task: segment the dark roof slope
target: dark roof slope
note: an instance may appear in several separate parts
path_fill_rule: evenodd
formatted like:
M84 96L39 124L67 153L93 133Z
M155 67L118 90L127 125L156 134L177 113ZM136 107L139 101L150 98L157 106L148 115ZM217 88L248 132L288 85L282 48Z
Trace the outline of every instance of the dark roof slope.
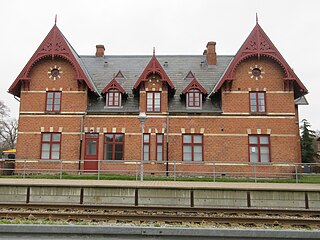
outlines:
M169 101L169 111L177 112L182 111L198 112L211 111L219 111L219 109L214 109L213 105L210 100L205 101L201 110L187 110L184 104L181 103L180 95L185 88L189 85L192 79L185 79L185 77L191 70L197 80L206 91L210 93L218 82L233 58L233 56L217 56L217 65L206 65L206 56L202 55L164 55L162 56L156 56L158 60L169 77L175 87L176 92L174 98ZM107 56L103 57L87 56L80 56L82 62L87 70L97 89L100 92L108 85L119 71L124 75L124 79L118 80L119 83L128 95L128 99L123 105L123 109L113 109L103 110L104 103L97 104L99 101L92 102L88 110L101 111L108 111L117 112L130 111L139 112L139 107L137 101L133 99L132 88L142 73L149 62L152 56L138 55L136 56Z

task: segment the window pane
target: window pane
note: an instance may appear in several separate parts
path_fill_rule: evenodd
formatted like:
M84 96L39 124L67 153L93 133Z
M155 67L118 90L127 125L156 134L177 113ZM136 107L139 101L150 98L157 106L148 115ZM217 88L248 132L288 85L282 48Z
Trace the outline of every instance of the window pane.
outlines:
M194 135L194 143L202 143L202 136L200 135Z
M191 137L193 136L189 135L183 135L183 142L186 143L191 143Z
M200 146L194 146L194 161L202 161L202 145Z
M158 134L157 137L157 141L158 143L162 143L163 141L163 135L162 134Z
M265 106L259 106L259 112L265 112Z
M258 144L258 140L257 136L249 136L249 143L252 144Z
M192 147L188 145L184 145L186 146L183 146L183 160L186 161L191 161L192 159Z
M89 140L88 142L87 140L87 144L86 153L88 155L96 155L96 151L97 141L93 140Z
M157 159L158 161L162 161L163 159L163 145L157 145Z
M49 159L49 152L42 151L41 155L41 159Z
M269 138L265 136L261 136L260 139L260 144L269 144Z
M58 151L59 153L60 149L60 144L52 144L52 152L57 152Z
M257 110L256 111L256 106L251 106L250 109L251 112L256 112Z
M43 145L42 143L42 152L47 152L48 151L49 153L50 149L50 144L48 144L44 143Z
M56 159L54 160L59 159L59 152L52 152L51 157L51 159Z
M262 147L261 146L260 151L261 162L268 162L270 161L269 152L269 147Z
M116 134L115 137L115 142L123 142L123 134Z
M55 142L60 142L60 136L62 135L58 134L52 134L52 141Z
M113 134L105 134L105 142L113 142Z
M149 160L149 145L144 145L143 148L144 155L143 156L143 160Z
M250 100L256 100L256 93L250 93Z
M56 92L55 94L55 98L60 99L61 97L61 92Z
M42 141L44 141L49 142L50 140L50 138L51 134L42 134Z
M143 139L144 142L149 142L149 134L144 134Z
M54 110L56 111L60 111L60 105L54 105Z
M47 105L52 105L53 103L53 99L47 99Z
M105 144L105 151L104 156L105 154L104 159L107 160L112 160L112 146L114 145L110 144Z
M258 148L256 147L252 147L251 145L250 150L250 162L258 162L259 157L258 156Z
M54 102L54 104L60 104L60 99L55 99Z
M123 158L123 145L121 144L116 144L115 147L115 159L113 160L122 160Z
M52 92L48 92L47 95L47 99L52 99L53 97L53 93Z
M264 101L264 98L265 94L263 93L258 93L258 99L263 99Z

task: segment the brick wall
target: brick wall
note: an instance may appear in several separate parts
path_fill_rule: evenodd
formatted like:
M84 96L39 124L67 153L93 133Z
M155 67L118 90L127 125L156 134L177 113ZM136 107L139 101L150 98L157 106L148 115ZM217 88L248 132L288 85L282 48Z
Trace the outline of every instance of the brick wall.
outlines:
M270 134L271 159L272 163L289 163L300 162L299 131L296 123L298 119L297 110L293 104L293 91L284 91L283 86L284 71L273 61L263 58L258 62L254 59L249 59L240 64L236 70L231 92L224 90L222 94L223 114L215 115L169 115L169 161L182 161L182 135L186 133L203 134L203 151L204 161L229 162L249 162L248 143L248 134ZM78 90L78 86L73 67L67 62L61 59L50 60L46 59L35 65L30 73L31 80L30 91L22 91L21 99L17 153L17 159L39 159L41 147L41 132L61 132L61 160L78 160L80 150L81 122L84 117L83 128L88 131L99 132L99 151L98 158L103 160L104 148L103 141L104 133L124 133L125 137L124 150L124 159L129 161L140 160L141 130L138 115L87 115L83 117L81 113L85 112L87 105L87 91ZM145 126L145 132L150 134L150 159L156 159L156 133L166 133L167 126L166 114L158 113L149 113ZM259 115L249 115L249 88L253 91L266 91L267 114ZM61 113L55 114L44 114L46 90L59 90L62 89ZM161 91L161 112L166 112L168 108L167 103L167 90L162 88L162 82L151 83L147 82L145 87L147 91ZM182 171L196 171L211 172L213 165L179 164L178 168ZM101 165L101 169L110 170L122 170L127 173L134 171L137 166L135 164L123 165L107 163ZM262 79L258 80L252 79L248 73L251 66L260 65L265 73ZM63 72L60 79L55 80L49 79L48 74L49 68L55 65L59 66ZM148 164L145 169L150 173L165 170L165 164ZM146 111L146 91L140 91L140 111ZM227 167L219 167L219 171L241 171L241 167L232 165ZM81 155L83 160L85 153L85 141L83 141ZM77 164L71 164L69 169L77 169ZM274 167L274 171L283 171L278 167ZM251 167L243 167L244 172ZM166 152L166 145L164 141L164 152ZM49 163L43 162L43 168ZM83 133L83 140L85 140L85 134ZM38 111L38 115L33 114Z

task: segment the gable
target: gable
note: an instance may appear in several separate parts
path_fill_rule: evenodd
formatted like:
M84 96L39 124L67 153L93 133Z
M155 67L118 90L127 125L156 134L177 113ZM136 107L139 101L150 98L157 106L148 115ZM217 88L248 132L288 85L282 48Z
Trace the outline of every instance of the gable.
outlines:
M291 81L295 82L295 96L298 97L304 95L308 93L308 91L297 76L292 69L285 60L261 27L257 21L256 25L247 38L235 56L233 60L218 83L214 88L213 92L217 92L222 86L226 81L231 81L235 80L234 73L239 64L247 59L255 56L259 61L261 57L266 57L271 59L275 61L280 65L283 70L285 74L284 81Z
M94 84L90 77L87 73L85 69L83 69L83 64L80 58L55 24L41 44L15 80L9 89L9 93L10 93L16 96L20 96L20 89L23 82L29 83L30 79L29 74L34 65L41 60L49 57L53 59L57 57L63 58L69 62L73 67L76 73L76 80L80 82L85 82L85 83L91 91L98 93Z
M160 80L163 82L167 82L168 85L173 89L175 88L173 84L168 76L155 56L155 54L154 53L150 61L146 67L133 87L133 89L137 89L141 82L146 81L148 76L151 74L157 74L160 76Z

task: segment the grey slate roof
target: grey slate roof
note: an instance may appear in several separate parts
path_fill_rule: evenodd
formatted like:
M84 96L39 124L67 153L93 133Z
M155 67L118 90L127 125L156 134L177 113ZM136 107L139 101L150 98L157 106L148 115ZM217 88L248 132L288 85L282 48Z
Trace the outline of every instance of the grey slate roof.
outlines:
M221 110L218 104L212 103L211 98L204 101L201 110L194 110L186 109L185 102L180 100L180 93L187 87L191 80L184 79L190 70L193 73L198 81L207 92L209 94L217 83L233 58L233 56L217 56L217 65L206 65L206 56L202 55L164 55L162 56L156 56L163 68L174 85L176 92L173 99L169 99L169 112L220 112ZM80 59L87 71L99 92L101 92L120 70L126 79L118 81L128 95L128 100L122 103L123 107L120 109L105 109L105 100L100 100L92 99L89 104L88 111L115 112L139 112L139 104L138 99L133 97L132 88L153 56L137 55L139 56L107 56L103 57L87 56L80 56ZM167 62L167 66L163 63Z

